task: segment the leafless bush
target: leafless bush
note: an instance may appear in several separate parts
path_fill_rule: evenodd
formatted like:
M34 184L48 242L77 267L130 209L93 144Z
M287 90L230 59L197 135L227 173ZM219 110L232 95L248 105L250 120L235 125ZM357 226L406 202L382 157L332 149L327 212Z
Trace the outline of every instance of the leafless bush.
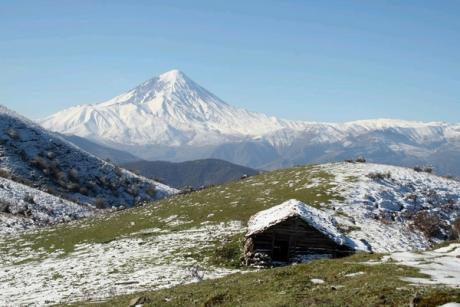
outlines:
M192 278L197 280L198 281L202 281L204 277L204 273L200 267L196 265L194 265L187 268L187 270Z
M415 203L417 200L418 196L416 194L412 193L413 194L410 194L406 196L405 195L405 200L410 201Z
M3 169L0 169L0 177L6 178L8 179L10 178L10 174L7 170Z
M79 192L81 194L87 196L89 195L89 191L87 187L80 187Z
M363 157L362 156L358 157L355 161L355 162L360 163L366 163L366 159Z
M35 202L35 201L32 195L28 193L24 195L23 200L27 203L34 204Z
M0 212L8 212L9 210L9 203L8 203L4 201L0 200Z
M116 166L114 170L115 174L118 176L122 176L122 171L120 167L118 166Z
M451 227L451 239L458 240L456 239L460 239L460 217L458 217L452 222Z
M154 197L156 194L156 189L154 185L150 185L146 190L146 192L149 196Z
M367 178L368 177L371 179L376 181L379 180L391 179L391 173L389 172L384 173L382 172L374 172L367 174Z
M79 184L74 182L69 182L71 183L68 183L66 187L67 189L68 190L75 193L75 192L79 192L80 190L80 186Z
M423 172L430 173L434 172L433 171L433 168L430 166L426 166L428 167L424 167Z
M56 154L52 151L47 151L45 154L45 155L48 159L53 160L56 156Z
M19 132L13 128L9 128L6 132L7 135L13 140L19 140L20 138Z
M416 166L412 169L417 172L421 172L432 173L433 171L433 167L431 166Z
M30 163L34 166L37 167L43 171L44 170L49 168L49 162L45 159L42 157L38 156L33 159L32 159Z
M75 168L71 168L73 169L70 169L68 173L68 177L71 181L75 182L79 182L80 181L79 178L79 173L77 169Z
M445 224L436 214L425 211L420 211L413 215L413 226L417 229L421 231L427 238L438 237L442 236L445 229Z
M138 196L139 194L139 186L136 184L131 184L128 188L128 193L134 196Z
M94 202L94 205L99 209L103 209L107 208L108 204L107 203L104 199L100 198L96 198Z

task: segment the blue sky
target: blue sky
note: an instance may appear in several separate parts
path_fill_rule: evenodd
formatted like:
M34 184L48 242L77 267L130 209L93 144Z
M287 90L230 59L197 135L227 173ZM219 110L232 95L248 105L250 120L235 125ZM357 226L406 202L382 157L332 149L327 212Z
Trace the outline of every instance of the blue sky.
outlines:
M460 122L460 1L268 1L42 1L0 0L0 103L32 118L39 118L72 105L101 102L117 95L143 81L170 69L177 68L230 104L284 118L321 121L342 121L370 118L398 118L414 120Z

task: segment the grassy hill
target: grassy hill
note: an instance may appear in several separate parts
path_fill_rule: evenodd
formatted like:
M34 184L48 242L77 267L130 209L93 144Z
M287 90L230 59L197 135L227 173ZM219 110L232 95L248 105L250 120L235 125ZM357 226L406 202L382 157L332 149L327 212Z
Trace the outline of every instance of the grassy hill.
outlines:
M261 272L246 272L251 270L240 265L241 240L249 217L259 211L279 204L288 199L295 198L327 212L335 217L343 232L354 238L364 238L380 253L402 248L413 249L428 247L434 241L417 228L408 212L424 210L428 215L436 213L441 225L448 222L447 217L454 218L459 204L460 184L454 181L407 169L371 164L338 163L334 164L305 166L265 173L245 179L183 195L178 195L147 205L7 238L0 238L0 272L0 283L5 290L0 294L0 298L14 298L23 302L54 303L104 299L118 295L169 288L148 294L154 306L161 302L179 305L223 303L233 305L246 302L255 306L262 296L272 305L278 305L282 302L302 304L313 294L318 304L326 305L335 293L342 299L350 299L368 289L369 301L379 305L381 293L394 305L407 301L417 290L401 280L397 276L419 276L415 270L387 263L366 268L366 276L357 276L356 282L339 276L365 269L360 262L379 258L381 255L358 255L338 260L324 261ZM448 298L453 295L450 290L426 288L426 295L436 297L440 292ZM184 285L197 280L195 269L207 279L226 277L212 282ZM130 296L120 296L113 303L125 305ZM323 278L326 284L315 284L307 281L313 278ZM346 289L331 289L337 283L345 285ZM370 284L361 291L357 287L366 283ZM408 288L395 292L394 287ZM300 293L298 298L290 296L294 293ZM413 200L412 194L417 194L417 200Z

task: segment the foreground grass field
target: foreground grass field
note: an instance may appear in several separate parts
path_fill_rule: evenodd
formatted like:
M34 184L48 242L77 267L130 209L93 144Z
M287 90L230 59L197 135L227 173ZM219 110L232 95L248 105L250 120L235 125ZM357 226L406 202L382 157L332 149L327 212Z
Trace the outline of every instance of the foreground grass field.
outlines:
M460 302L460 291L447 288L411 286L399 278L404 277L424 277L415 269L390 263L382 264L363 264L379 260L380 255L357 254L352 256L340 259L315 261L311 263L258 271L243 274L239 273L215 280L209 280L157 291L136 293L131 295L117 296L103 303L96 303L86 302L84 306L128 306L132 298L143 297L149 302L143 306L409 306L412 302L413 306L435 306L449 302Z

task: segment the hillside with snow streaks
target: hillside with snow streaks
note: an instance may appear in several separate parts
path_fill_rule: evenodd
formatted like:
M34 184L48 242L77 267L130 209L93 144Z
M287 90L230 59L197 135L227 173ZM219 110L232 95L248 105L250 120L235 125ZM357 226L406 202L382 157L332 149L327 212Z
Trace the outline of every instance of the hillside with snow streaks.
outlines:
M411 166L418 164L432 164L443 174L460 175L460 165L458 157L460 150L460 125L436 122L426 123L387 119L365 120L343 123L320 123L283 120L231 106L193 81L179 70L172 70L148 81L108 101L97 104L75 106L52 115L40 121L44 127L69 135L76 135L110 147L127 151L147 160L183 161L204 158L216 158L255 168L273 169L308 163L323 163L364 155L374 162Z
M297 199L309 206L302 214L309 222L321 224L323 232L342 240L349 239L374 253L392 253L387 256L406 265L414 265L435 278L423 282L458 285L458 279L445 278L445 271L437 262L453 261L460 251L458 247L452 252L419 252L449 237L450 223L460 217L460 183L431 174L399 167L367 163L342 163L303 166L263 173L243 180L161 200L153 206L142 206L43 229L33 235L0 236L0 301L13 301L18 304L31 304L48 305L86 300L99 300L122 294L162 289L198 281L197 275L209 280L248 269L244 267L226 267L222 262L215 262L213 251L219 251L230 242L236 246L236 258L240 260L242 240L248 230L264 228L280 217L286 217L291 212L279 212L291 207L277 206L290 199ZM419 215L436 217L435 232L423 232L426 220L419 220ZM290 200L295 210L299 202ZM456 265L455 277L459 274Z
M24 230L46 225L50 225L62 222L67 222L95 214L97 210L89 206L82 206L72 202L49 194L11 180L0 177L0 235L11 234Z
M101 160L66 141L58 135L47 131L36 124L24 118L5 108L0 106L0 176L13 180L57 196L83 205L88 204L102 208L116 206L130 207L139 202L155 200L173 194L176 190L167 186L134 174L130 172L119 168L110 163Z

